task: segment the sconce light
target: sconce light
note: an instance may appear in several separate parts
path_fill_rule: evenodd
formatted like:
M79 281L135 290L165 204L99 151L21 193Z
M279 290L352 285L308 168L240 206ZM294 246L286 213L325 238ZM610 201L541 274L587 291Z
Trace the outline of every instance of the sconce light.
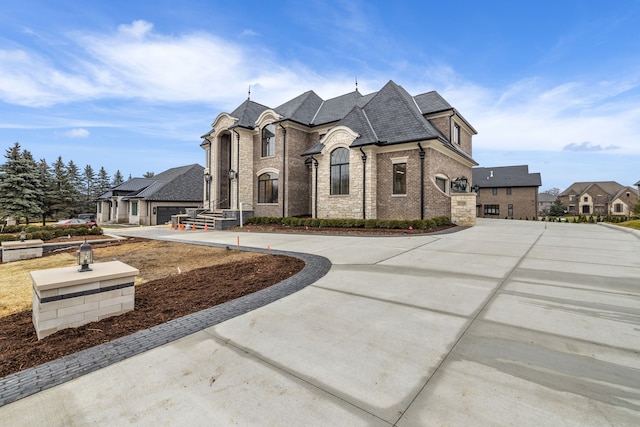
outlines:
M466 191L468 183L467 177L463 176L453 180L451 184L452 188L455 192L466 192Z
M237 178L237 172L232 169L230 169L229 172L229 179L231 180L235 180L233 179Z
M93 263L93 250L90 246L85 239L84 243L82 244L77 252L77 261L81 268L77 270L80 272L93 271L89 268L89 264Z
M205 173L204 176L206 182L210 182L212 178L210 174L209 173Z

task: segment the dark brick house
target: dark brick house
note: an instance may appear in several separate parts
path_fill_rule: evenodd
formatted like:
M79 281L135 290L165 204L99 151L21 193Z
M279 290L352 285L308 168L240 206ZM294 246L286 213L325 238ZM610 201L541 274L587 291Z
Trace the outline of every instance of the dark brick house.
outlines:
M526 219L536 219L538 215L538 190L541 185L541 178L540 173L529 173L527 165L488 167L473 167L473 185L477 186L476 213L477 217L493 218Z

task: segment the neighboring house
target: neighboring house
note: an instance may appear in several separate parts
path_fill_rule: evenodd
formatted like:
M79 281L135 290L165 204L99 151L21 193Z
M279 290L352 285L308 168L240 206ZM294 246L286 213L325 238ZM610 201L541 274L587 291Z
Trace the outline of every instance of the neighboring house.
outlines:
M541 185L541 178L540 173L529 173L527 164L517 166L487 167L479 167L473 168L473 185L477 187L476 213L478 217L520 219L536 219L538 215L538 190Z
M202 207L203 184L202 179L204 168L196 163L192 165L173 168L149 178L133 178L119 185L112 188L98 198L96 219L98 223L107 223L111 222L146 225L157 225L166 223L171 220L171 216L180 213L186 213L187 209Z
M212 125L213 129L204 135L201 146L206 152L204 207L212 211L226 210L226 214L242 209L247 215L264 216L309 216L321 218L424 219L443 215L452 217L452 197L467 198L454 206L470 205L470 222L475 223L474 194L468 191L469 185L452 186L456 179L471 176L471 168L477 164L472 158L472 138L477 132L454 108L435 91L413 96L391 80L380 91L363 96L358 90L326 101L312 91L308 91L273 109L248 99L232 112L219 114Z
M551 207L559 196L546 193L538 193L538 216L544 216L549 214Z
M568 214L575 215L586 215L605 216L609 215L618 216L628 216L638 197L638 191L632 187L622 185L614 181L606 181L604 182L578 182L574 183L561 193L559 197L563 204L567 209Z

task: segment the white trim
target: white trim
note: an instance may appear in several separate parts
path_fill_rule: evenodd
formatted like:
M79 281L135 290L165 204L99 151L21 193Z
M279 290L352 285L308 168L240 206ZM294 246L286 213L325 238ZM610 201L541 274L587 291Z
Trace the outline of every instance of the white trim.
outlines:
M392 164L407 163L408 161L409 156L405 156L401 157L397 157L391 158L391 160Z
M275 173L279 175L280 174L278 169L277 169L269 167L259 170L256 174L256 177L258 177L263 174L266 173Z

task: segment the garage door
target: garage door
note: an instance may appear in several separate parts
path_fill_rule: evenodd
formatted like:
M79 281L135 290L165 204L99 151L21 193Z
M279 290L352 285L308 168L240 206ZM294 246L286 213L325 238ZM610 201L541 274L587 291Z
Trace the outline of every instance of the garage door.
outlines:
M182 214L186 213L186 207L170 206L168 207L157 207L156 215L157 219L157 224L159 225L171 222L171 216L173 215Z

